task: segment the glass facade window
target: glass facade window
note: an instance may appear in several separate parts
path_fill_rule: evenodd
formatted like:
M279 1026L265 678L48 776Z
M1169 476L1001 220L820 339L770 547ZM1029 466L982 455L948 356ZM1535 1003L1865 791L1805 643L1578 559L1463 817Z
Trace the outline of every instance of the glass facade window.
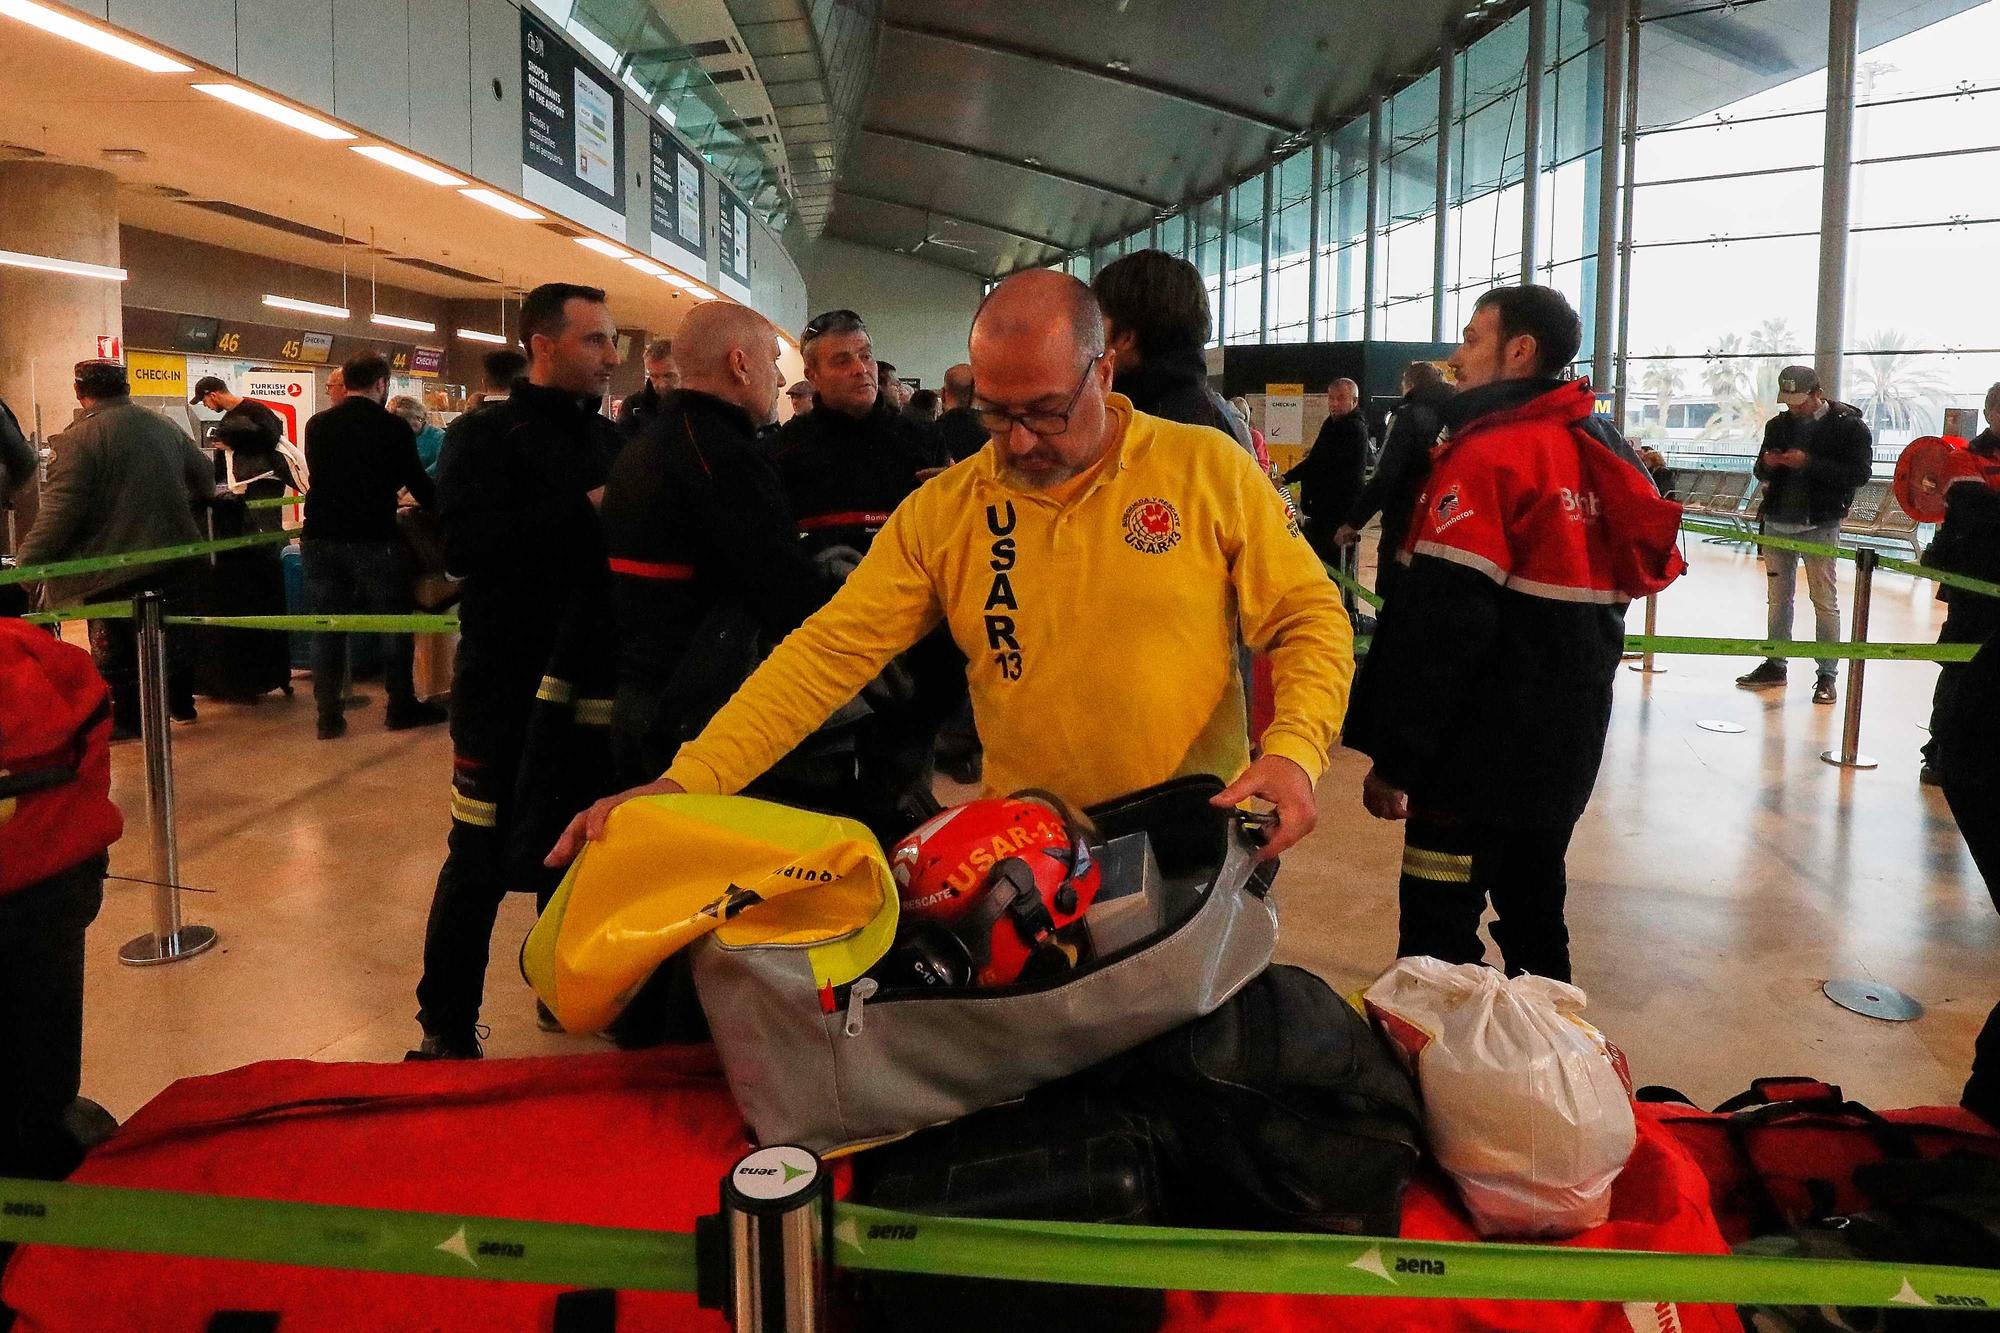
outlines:
M1234 187L1230 194L1228 243L1226 249L1225 342L1258 342L1263 340L1264 247L1264 178L1261 174Z
M1274 193L1270 253L1270 314L1268 340L1274 342L1298 342L1309 341L1308 308L1312 258L1311 213L1313 199L1312 154L1309 149L1291 155L1272 168Z
M1385 101L1378 217L1368 217L1368 122L1364 113L1323 133L1316 167L1308 144L1256 176L1067 262L1079 275L1151 242L1196 264L1219 320L1215 338L1232 343L1359 339L1371 302L1377 339L1428 341L1437 304L1452 337L1484 289L1521 280L1521 223L1529 187L1537 200L1537 279L1564 292L1585 320L1580 366L1589 365L1597 289L1603 41L1585 0L1549 0L1544 68L1527 69L1527 14L1516 14L1456 54L1456 97L1440 127L1435 69ZM1642 21L1627 309L1621 324L1628 427L1683 462L1688 455L1749 456L1773 411L1777 369L1815 356L1825 128L1824 0L1804 19L1759 6L1668 13ZM1986 55L2000 45L2000 0L1945 0L1920 12L1892 0L1862 0L1840 396L1862 409L1875 435L1882 474L1909 438L1942 430L1947 408L1977 408L2000 373L2000 337L1991 318L1991 258L2000 235L2000 80ZM1439 134L1450 143L1445 287L1435 290ZM1526 79L1541 83L1540 172L1524 181ZM1377 246L1377 287L1364 290L1370 235ZM578 0L578 13L614 6L618 0Z
M1366 116L1345 124L1328 136L1322 150L1321 227L1317 258L1320 271L1320 305L1314 339L1321 341L1355 340L1360 337L1365 296L1365 246L1369 223L1367 211L1368 140Z

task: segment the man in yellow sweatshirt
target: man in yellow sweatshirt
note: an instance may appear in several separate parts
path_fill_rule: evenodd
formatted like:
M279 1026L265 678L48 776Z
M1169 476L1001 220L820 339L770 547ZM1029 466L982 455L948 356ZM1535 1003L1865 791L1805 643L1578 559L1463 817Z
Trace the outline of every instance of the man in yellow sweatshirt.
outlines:
M1351 629L1337 593L1277 492L1248 456L1217 431L1147 417L1109 389L1114 369L1096 300L1083 282L1041 269L1008 278L984 302L971 327L971 359L987 447L924 485L897 508L839 594L783 641L698 737L682 746L662 780L602 800L574 820L548 859L561 866L601 833L610 810L632 796L672 792L735 793L759 776L903 651L942 621L964 653L989 792L1045 787L1081 807L1186 774L1211 773L1230 783L1216 804L1268 799L1279 817L1263 853L1271 858L1310 832L1316 818L1313 791L1341 725L1354 668ZM1276 713L1252 761L1235 649L1237 637L1272 660Z

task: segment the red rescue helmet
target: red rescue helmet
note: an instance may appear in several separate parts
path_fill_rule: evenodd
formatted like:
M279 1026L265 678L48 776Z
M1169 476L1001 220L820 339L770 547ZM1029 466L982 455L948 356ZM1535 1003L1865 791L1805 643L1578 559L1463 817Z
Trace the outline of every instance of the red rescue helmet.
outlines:
M930 921L946 927L966 946L978 985L1004 985L1019 979L1030 967L1060 971L1072 965L1076 955L1059 934L1082 919L1098 892L1102 872L1076 819L1058 799L1037 791L1004 798L983 798L945 810L899 842L890 857L904 916L913 922Z
M1928 436L1914 439L1903 449L1894 472L1893 489L1898 503L1911 518L1919 522L1942 522L1946 513L1946 493L1955 483L1977 481L2000 490L2000 461L1970 452L1962 438L1951 436Z

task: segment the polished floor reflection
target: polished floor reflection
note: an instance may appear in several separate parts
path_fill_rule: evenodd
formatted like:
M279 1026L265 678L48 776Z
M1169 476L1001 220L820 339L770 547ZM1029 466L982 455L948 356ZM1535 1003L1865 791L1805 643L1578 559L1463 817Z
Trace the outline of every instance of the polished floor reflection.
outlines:
M1623 672L1604 774L1571 853L1571 916L1578 983L1591 995L1590 1017L1629 1053L1635 1075L1713 1101L1766 1074L1815 1073L1878 1107L1956 1100L1979 1023L2000 993L2000 923L1939 795L1915 780L1935 668L1927 664L1872 664L1861 746L1881 767L1843 772L1817 757L1838 742L1842 710L1810 703L1811 666L1796 664L1788 691L1752 695L1731 686L1743 658L1662 658L1663 675ZM174 1079L268 1058L394 1060L412 1043L422 927L447 830L449 743L442 730L392 734L381 729L381 700L353 713L343 741L315 742L308 691L251 707L204 704L199 724L175 730L182 872L186 918L218 927L222 945L202 958L148 970L118 965L117 945L147 927L150 889L115 880L90 940L85 1089L123 1117ZM1362 757L1341 751L1321 789L1319 832L1287 861L1279 886L1284 954L1351 990L1371 980L1392 958L1400 833L1360 810ZM1692 574L1660 600L1661 633L1762 637L1763 569L1737 548L1695 544ZM515 960L533 905L517 894L503 911L487 988L491 1056L599 1049L593 1038L539 1033ZM1876 580L1872 638L1930 640L1941 615L1928 584L1886 574ZM1913 993L1929 1010L1915 1023L1885 1024L1834 1007L1818 990L1827 977L1869 978ZM115 750L116 792L128 815L128 836L113 852L114 873L149 878L138 749ZM1740 722L1739 735L1700 730L1704 718ZM1843 566L1843 614L1851 604L1852 566ZM1802 586L1798 623L1811 623Z

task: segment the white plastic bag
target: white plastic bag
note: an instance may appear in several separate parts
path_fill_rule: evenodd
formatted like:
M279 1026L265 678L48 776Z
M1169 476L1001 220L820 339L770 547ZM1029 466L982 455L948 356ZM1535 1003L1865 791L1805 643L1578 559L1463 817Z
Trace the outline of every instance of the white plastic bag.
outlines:
M1607 1220L1612 1186L1635 1146L1636 1127L1620 1056L1580 1015L1587 997L1574 986L1528 975L1511 979L1485 966L1449 964L1429 957L1402 958L1366 991L1366 1006L1418 1080L1431 1151L1457 1185L1473 1223L1483 1236L1567 1237Z

